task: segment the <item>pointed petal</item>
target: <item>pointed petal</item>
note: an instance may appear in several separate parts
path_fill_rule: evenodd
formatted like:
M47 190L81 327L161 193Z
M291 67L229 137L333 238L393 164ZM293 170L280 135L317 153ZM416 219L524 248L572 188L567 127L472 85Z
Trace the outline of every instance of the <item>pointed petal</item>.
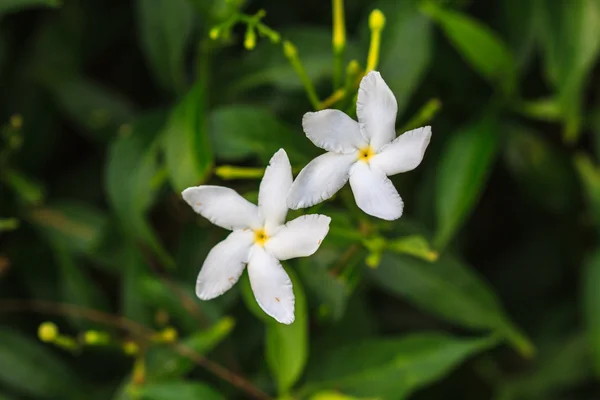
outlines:
M286 152L281 148L271 159L269 165L266 169L260 185L258 203L260 214L265 223L265 228L269 231L276 227L284 224L288 209L286 199L288 193L293 182L292 169Z
M382 148L379 154L375 155L370 161L371 164L377 166L388 176L409 171L414 169L421 163L426 149L431 139L431 127L427 126L406 132L387 145Z
M294 304L295 300L291 280L275 256L265 251L265 249L259 246L255 246L251 249L248 267L249 277L252 289L259 306L269 315L281 323L290 324L294 321Z
M293 184L287 198L289 208L293 209L306 208L330 198L347 182L351 165L357 160L356 154L346 154L326 153L311 161L299 174Z
M376 152L377 152L386 144L392 141L396 137L395 128L397 109L397 103L394 95L382 78L379 72L372 71L363 78L360 85L357 102L357 114L363 136L367 139Z
M350 184L358 207L368 214L386 220L394 220L401 217L403 210L403 202L392 183L380 169L363 162L358 162L353 167L350 174Z
M303 115L302 125L308 139L312 141L316 146L331 152L340 153L351 153L355 152L360 148L365 147L367 144L360 131L358 123L341 111L330 109L314 112L309 112Z
M288 222L267 241L265 249L274 255L278 260L285 260L293 258L310 256L316 252L329 230L329 226L331 218L324 215L313 214L302 216Z
M209 220L214 224L229 230L250 228L255 230L261 226L257 207L242 197L235 191L229 188L217 186L209 186L189 187L182 192L183 199L198 213Z
M211 249L199 273L196 284L196 294L200 299L209 300L214 298L222 294L228 290L237 282L243 271L245 265L248 261L250 250L253 243L254 235L253 231L234 231L224 240Z

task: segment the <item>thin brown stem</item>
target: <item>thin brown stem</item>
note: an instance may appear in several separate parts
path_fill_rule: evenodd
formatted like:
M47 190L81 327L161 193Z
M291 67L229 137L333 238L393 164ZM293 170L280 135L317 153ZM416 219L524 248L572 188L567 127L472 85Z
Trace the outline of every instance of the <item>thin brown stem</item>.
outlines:
M156 332L148 327L123 317L75 305L59 303L41 300L23 300L10 299L0 301L0 313L9 313L28 312L66 316L74 316L118 328L146 342L150 341ZM193 349L180 342L175 342L169 347L176 353L191 360L197 365L206 369L215 375L243 391L252 398L260 400L271 400L270 396L262 391L245 378L227 369L221 365L204 357Z

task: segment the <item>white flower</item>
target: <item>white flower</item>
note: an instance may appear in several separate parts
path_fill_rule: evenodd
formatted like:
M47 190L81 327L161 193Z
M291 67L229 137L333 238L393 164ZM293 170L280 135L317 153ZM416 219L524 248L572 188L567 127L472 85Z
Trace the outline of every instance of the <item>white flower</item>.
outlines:
M279 261L299 257L309 256L316 252L329 229L330 218L323 215L304 215L285 224L287 212L286 196L292 184L292 173L290 163L285 151L281 148L271 159L260 185L258 203L258 207L243 198L233 189L216 186L202 186L186 188L182 193L184 200L198 213L216 225L233 231L226 239L216 245L209 253L197 278L196 293L199 298L205 300L213 299L231 288L238 281L247 263L250 282L257 302L264 311L279 322L289 324L294 321L294 297L291 280Z
M420 164L431 137L431 128L428 126L409 131L396 138L395 125L397 110L397 103L393 94L378 72L372 71L361 80L357 103L358 123L341 111L330 109L305 114L302 121L304 130L308 138L317 146L328 152L312 160L300 173L294 182L288 197L288 206L292 209L308 207L330 198L349 181L358 207L368 214L386 220L394 220L400 217L403 211L403 201L387 176L412 170Z

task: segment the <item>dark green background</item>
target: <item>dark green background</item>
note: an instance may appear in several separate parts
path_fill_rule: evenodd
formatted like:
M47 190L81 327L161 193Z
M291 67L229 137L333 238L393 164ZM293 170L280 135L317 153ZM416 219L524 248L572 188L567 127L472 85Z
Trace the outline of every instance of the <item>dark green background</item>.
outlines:
M256 308L245 277L225 296L207 303L194 299L195 278L209 249L227 234L196 215L179 197L182 189L202 182L232 187L255 202L259 180L224 180L215 174L214 166L264 167L275 150L284 147L296 169L320 153L302 134L301 116L312 108L281 46L261 37L253 51L243 49L245 26L237 24L228 38L208 39L209 30L238 11L251 15L265 8L264 22L294 44L321 100L332 91L331 4L326 1L250 1L242 6L219 0L65 0L58 7L53 0L0 0L0 218L17 218L20 227L0 231L0 399L124 399L134 360L122 353L118 343L136 337L131 331L66 313L55 303L66 303L119 315L157 330L175 326L183 343L242 377L268 395L304 399L324 391L371 399L551 400L600 399L600 257L596 251L600 211L600 98L597 56L600 49L600 4L599 0L345 1L348 36L345 62L356 59L364 68L369 47L368 15L377 7L386 15L379 69L398 99L398 134L427 102L438 99L442 108L429 122L434 133L423 163L415 171L392 178L406 205L402 219L389 223L365 216L348 199L348 187L332 200L308 210L332 216L332 230L316 255L284 264L294 279L297 321L289 327L278 325ZM250 399L248 394L162 344L148 344L146 382L136 387L135 399ZM90 328L108 332L116 343L110 346L84 346L74 354L36 339L37 326L43 321L55 321L63 334L77 338ZM441 255L435 263L418 257L429 244ZM367 267L364 258L379 261L376 268ZM401 237L419 235L407 246Z

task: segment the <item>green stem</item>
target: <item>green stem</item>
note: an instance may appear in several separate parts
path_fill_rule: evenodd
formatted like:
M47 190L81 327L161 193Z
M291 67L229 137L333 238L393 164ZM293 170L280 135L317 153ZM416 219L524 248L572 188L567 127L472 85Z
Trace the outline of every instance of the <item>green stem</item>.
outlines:
M297 49L292 43L288 41L283 41L283 47L284 53L287 59L289 60L302 83L306 92L308 98L312 105L315 110L318 110L320 106L320 101L316 93L314 86L312 82L308 76L298 55Z

